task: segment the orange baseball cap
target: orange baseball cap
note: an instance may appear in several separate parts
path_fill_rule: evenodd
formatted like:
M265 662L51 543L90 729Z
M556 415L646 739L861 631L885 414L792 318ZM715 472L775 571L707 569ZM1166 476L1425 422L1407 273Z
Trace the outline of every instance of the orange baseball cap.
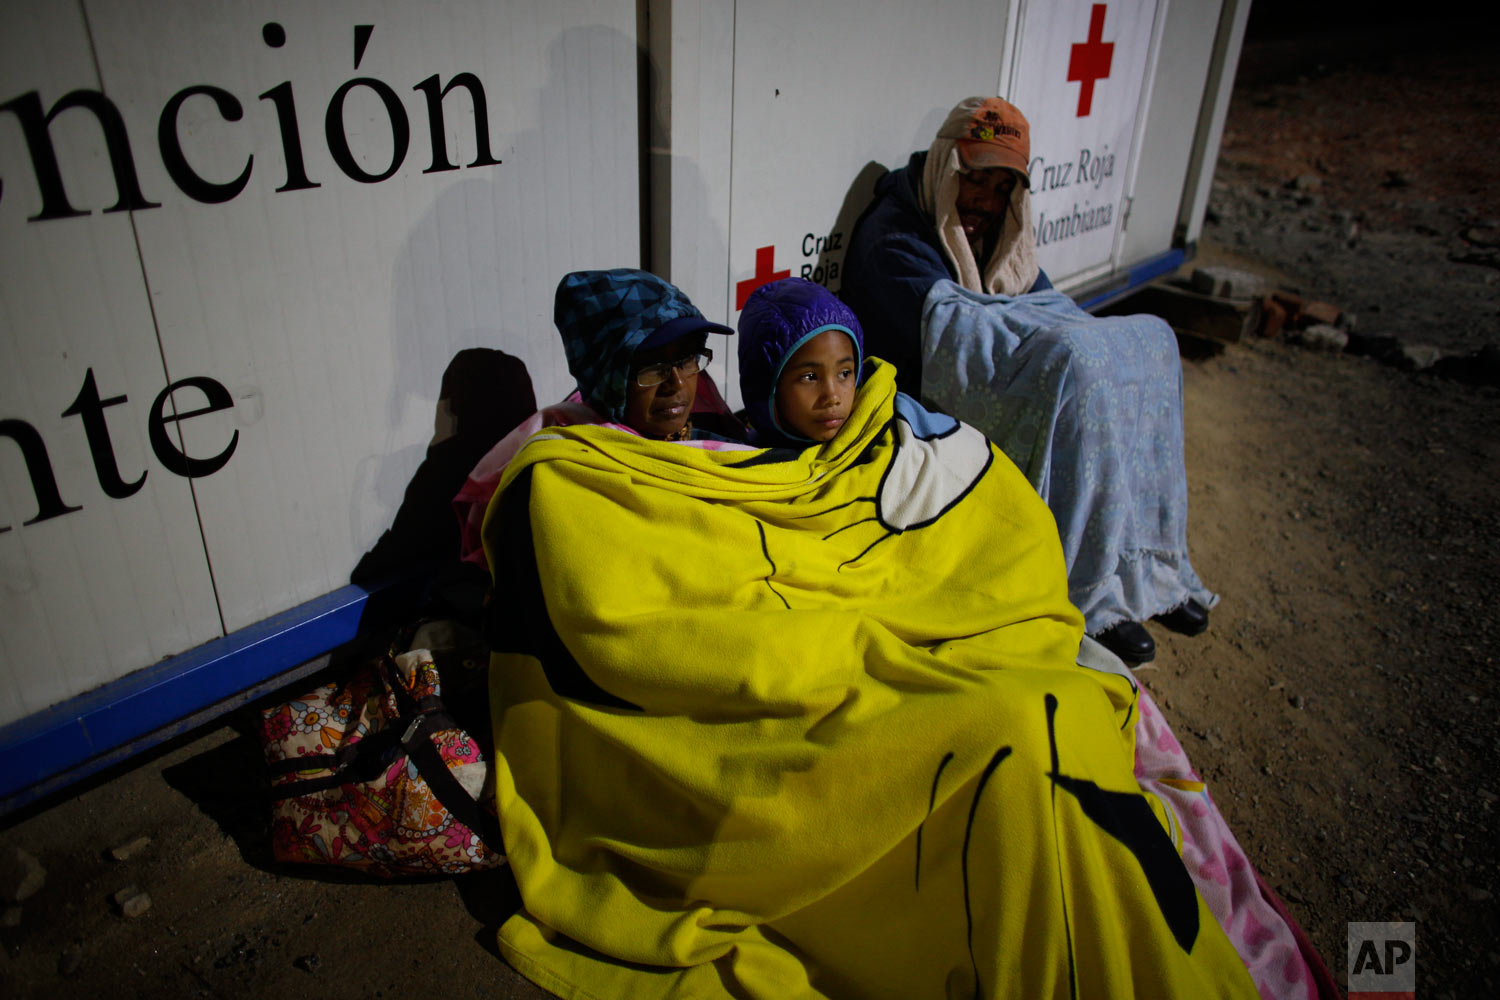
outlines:
M951 111L937 137L955 140L962 162L971 169L1004 167L1018 172L1029 187L1029 164L1030 156L1029 125L1025 117L1015 106L998 97L970 97L961 102Z

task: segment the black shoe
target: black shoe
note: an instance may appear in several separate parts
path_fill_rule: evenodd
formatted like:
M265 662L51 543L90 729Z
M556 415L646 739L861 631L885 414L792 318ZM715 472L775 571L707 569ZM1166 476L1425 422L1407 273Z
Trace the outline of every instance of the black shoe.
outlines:
M1149 633L1141 623L1130 621L1122 621L1095 635L1095 640L1125 661L1138 664L1152 661L1155 653L1155 644Z
M1209 620L1209 611L1196 601L1190 598L1185 603L1172 610L1156 616L1153 619L1173 631L1188 636L1198 635L1208 628Z

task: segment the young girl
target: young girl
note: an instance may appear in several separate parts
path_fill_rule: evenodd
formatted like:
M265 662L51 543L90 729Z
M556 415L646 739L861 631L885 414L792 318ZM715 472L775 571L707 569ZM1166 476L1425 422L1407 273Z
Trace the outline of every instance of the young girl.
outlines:
M786 278L760 287L747 299L738 324L738 349L741 389L752 431L752 443L765 447L803 447L833 439L852 409L862 364L863 333L852 311L823 286L803 278Z

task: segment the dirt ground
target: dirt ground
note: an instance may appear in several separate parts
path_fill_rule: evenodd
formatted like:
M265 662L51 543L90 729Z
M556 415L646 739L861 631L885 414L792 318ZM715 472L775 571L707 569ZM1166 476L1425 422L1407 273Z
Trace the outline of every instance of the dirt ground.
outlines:
M1372 43L1369 54L1329 48L1281 73L1251 47L1233 97L1200 260L1250 266L1281 285L1356 313L1356 333L1428 345L1469 360L1449 378L1403 371L1368 357L1312 352L1275 341L1244 342L1211 361L1185 364L1194 560L1205 579L1225 596L1208 641L1168 639L1168 652L1146 676L1249 854L1288 902L1342 983L1347 921L1416 920L1419 997L1493 996L1500 976L1495 838L1497 610L1489 595L1500 569L1495 547L1500 530L1500 393L1482 359L1500 343L1500 171L1486 156L1500 121L1500 79L1490 52L1456 32L1416 52Z
M1342 984L1347 921L1416 920L1418 995L1428 998L1494 996L1500 975L1500 854L1492 830L1500 797L1496 606L1500 389L1401 369L1369 357L1315 352L1283 342L1254 340L1184 364L1192 543L1197 569L1223 597L1208 633L1188 640L1157 629L1158 659L1140 670L1252 860L1283 896ZM245 715L212 726L0 826L0 848L21 847L42 861L46 886L0 920L0 980L9 996L253 997L315 993L337 997L543 997L497 957L493 932L517 901L506 872L416 884L380 884L276 867L268 858L256 743L240 731ZM1450 47L1343 62L1278 62L1251 45L1234 99L1199 263L1231 263L1358 314L1357 330L1467 353L1498 342L1500 175L1489 147L1500 121L1500 92L1490 52ZM151 910L132 920L116 913L108 897L130 883L150 893ZM126 861L110 861L108 850L145 834L152 842Z

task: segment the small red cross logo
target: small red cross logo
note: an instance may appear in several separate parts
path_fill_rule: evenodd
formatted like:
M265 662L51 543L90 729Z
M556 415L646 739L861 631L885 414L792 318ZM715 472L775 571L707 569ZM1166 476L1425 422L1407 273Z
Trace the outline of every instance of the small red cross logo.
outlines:
M1090 25L1086 42L1071 45L1067 82L1081 82L1077 112L1076 117L1087 117L1090 113L1095 84L1099 80L1108 78L1111 68L1114 42L1102 42L1102 36L1107 4L1093 4L1091 12Z
M736 284L736 309L742 309L751 293L761 286L790 276L791 270L774 271L774 245L758 248L755 253L755 272L753 276Z

